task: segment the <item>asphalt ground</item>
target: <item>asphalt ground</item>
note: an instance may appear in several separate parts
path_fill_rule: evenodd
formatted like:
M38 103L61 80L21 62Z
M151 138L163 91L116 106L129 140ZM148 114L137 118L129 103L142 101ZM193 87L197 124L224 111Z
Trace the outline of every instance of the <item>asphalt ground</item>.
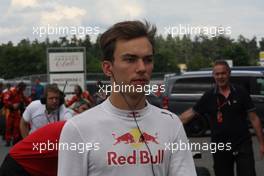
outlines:
M206 167L209 171L211 176L215 176L213 169L213 160L212 156L211 151L203 151L205 150L200 151L203 157L200 159L195 159L195 162L196 166L201 167ZM259 154L259 147L258 142L256 136L252 136L254 155L255 161L255 165L257 176L263 176L264 174L264 157L261 161ZM206 143L210 144L210 137L200 137L198 138L190 138L190 142L201 143Z

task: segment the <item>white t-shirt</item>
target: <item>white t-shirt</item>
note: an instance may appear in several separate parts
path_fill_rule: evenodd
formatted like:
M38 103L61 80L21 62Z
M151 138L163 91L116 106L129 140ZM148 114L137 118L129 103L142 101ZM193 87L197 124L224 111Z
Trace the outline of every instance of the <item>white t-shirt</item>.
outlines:
M59 148L58 176L112 176L152 176L152 167L150 161L150 155L145 144L140 137L141 136L130 110L121 110L113 106L108 98L105 102L67 121L61 133L59 147L62 143L63 148ZM187 143L188 141L181 122L176 115L166 110L160 109L148 103L144 109L135 111L135 115L137 119L138 124L153 157L153 164L155 176L196 176L194 164L191 151L187 150L178 150L173 152L164 146L169 143Z
M46 109L46 105L42 104L41 104L40 100L34 100L36 101L32 101L26 108L23 114L23 118L26 122L30 123L31 127L29 134L30 133L31 133L37 129L49 123L55 122L58 121L67 120L73 116L73 111L67 108L63 105L61 105L59 109L60 111L59 115L57 110L49 114L47 113Z

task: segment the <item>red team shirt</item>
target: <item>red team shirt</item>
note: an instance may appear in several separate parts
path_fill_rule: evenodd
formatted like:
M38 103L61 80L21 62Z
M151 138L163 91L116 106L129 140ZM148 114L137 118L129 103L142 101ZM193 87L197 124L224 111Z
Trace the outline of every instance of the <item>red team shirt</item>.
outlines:
M11 149L9 153L14 160L24 168L27 172L33 176L56 176L57 174L58 155L58 151L55 146L55 144L58 144L59 139L61 131L66 121L59 121L61 122L52 123L45 126L41 128L34 132L18 143ZM45 144L48 148L48 143L50 143L50 149L51 149L54 144L54 150L43 150L40 151L40 146L41 144L43 149Z

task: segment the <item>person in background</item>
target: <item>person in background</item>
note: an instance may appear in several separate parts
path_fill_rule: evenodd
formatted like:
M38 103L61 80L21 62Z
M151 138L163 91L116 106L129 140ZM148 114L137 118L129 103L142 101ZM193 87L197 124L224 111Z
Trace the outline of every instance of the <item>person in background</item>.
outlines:
M200 118L196 114L209 117L211 132L211 136L212 142L218 145L226 146L229 142L231 149L220 149L213 153L214 166L215 176L234 176L234 164L236 163L237 176L256 176L255 168L255 164L252 145L251 135L249 131L248 120L251 122L252 126L255 130L257 138L259 142L259 152L262 159L264 155L264 141L261 122L256 112L256 108L248 92L244 88L230 83L231 70L227 62L223 60L216 60L213 67L213 75L216 85L211 89L204 93L194 106L181 114L180 117L183 123L188 123L193 118Z
M64 98L63 94L57 86L51 85L47 85L45 88L44 95L40 100L36 100L30 103L27 107L23 114L23 116L20 122L20 130L23 138L37 129L49 123L53 123L57 121L67 120L71 118L73 114L72 110L69 109L64 106Z
M107 96L105 91L103 90L104 86L104 85L99 79L96 84L97 90L94 94L93 96L95 100L96 105L100 104L101 103L105 100L106 100Z
M21 117L21 113L23 113L24 107L29 104L29 100L28 98L24 96L24 91L26 87L26 83L20 82L15 87L11 87L10 90L5 93L4 94L3 100L5 108L7 109L5 113L6 113L6 132L5 134L6 146L10 146L11 145L11 141L13 140L13 144L17 143L21 138L20 130L19 129L19 125Z
M71 107L74 111L78 113L78 110L79 106L85 102L89 105L90 109L93 106L94 102L94 101L89 92L87 91L83 91L80 85L75 85L74 88L74 94L75 94L71 99L66 101L66 107Z
M2 130L2 139L5 140L6 122L7 117L8 113L8 108L4 106L4 102L3 101L5 94L8 94L10 90L11 86L10 82L9 84L8 82L5 86L5 88L2 92L2 96L1 99L3 100L1 100L3 104L3 107L1 111L2 117L1 122L2 120L1 132Z
M3 86L4 86L2 82L0 82L0 137L1 135L3 140L4 139L5 133L5 117L3 111L3 105L4 107L3 98Z
M3 91L3 93L8 92L10 89L11 88L11 84L10 83L6 83L5 88Z
M31 91L31 95L32 101L37 100L38 100L43 96L44 90L44 86L40 84L40 80L41 79L37 78L35 79L35 83L32 87Z

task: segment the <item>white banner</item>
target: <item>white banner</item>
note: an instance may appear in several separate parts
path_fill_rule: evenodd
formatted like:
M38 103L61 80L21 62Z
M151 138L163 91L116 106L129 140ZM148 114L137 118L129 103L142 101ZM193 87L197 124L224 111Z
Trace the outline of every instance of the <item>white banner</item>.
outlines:
M80 71L84 71L84 59L83 52L64 52L54 53L50 52L49 55L49 72L71 72Z
M64 93L70 93L74 91L74 85L78 84L79 85L81 86L84 91L85 89L84 84L85 86L84 79L84 73L71 73L69 74L50 74L50 82L51 84L54 83L58 84L58 87L63 91L65 85L67 80L67 84L65 88Z

